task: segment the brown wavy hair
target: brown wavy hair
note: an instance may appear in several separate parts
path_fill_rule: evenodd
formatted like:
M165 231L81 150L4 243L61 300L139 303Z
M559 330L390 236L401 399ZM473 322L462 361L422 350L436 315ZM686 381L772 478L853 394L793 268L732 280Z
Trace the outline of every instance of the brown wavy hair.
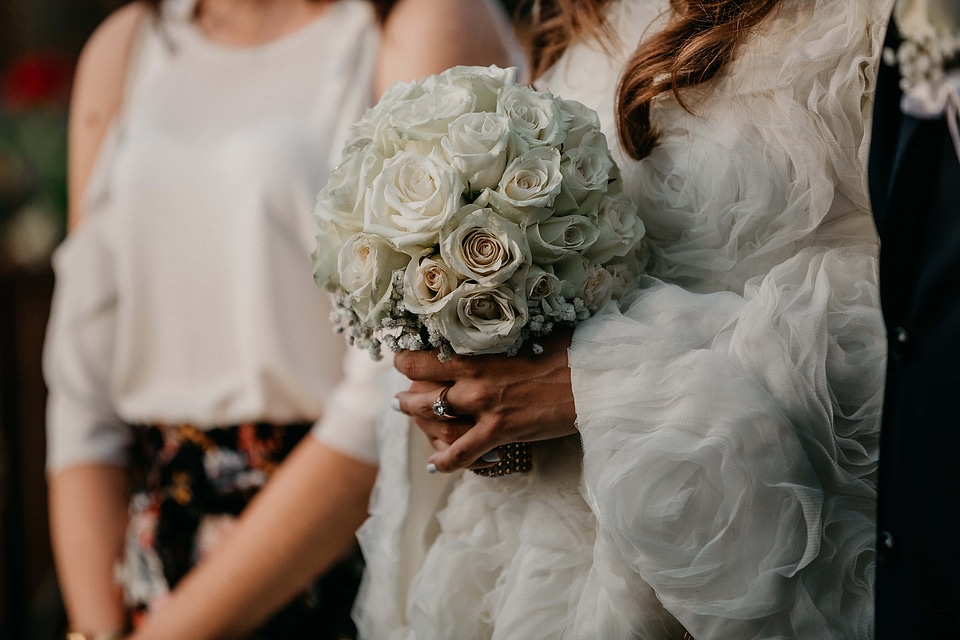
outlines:
M657 143L660 134L649 118L651 105L656 96L670 92L686 111L691 111L682 94L682 90L704 84L715 78L734 57L738 46L747 39L751 32L780 5L781 0L670 0L670 15L666 26L641 43L626 64L617 89L617 122L618 136L625 151L636 159L647 157ZM524 10L525 19L520 32L526 44L534 78L538 77L557 60L573 41L595 37L608 45L614 36L605 16L607 6L614 0L528 0Z
M386 18L386 17L398 0L369 0L374 7L378 20L382 23ZM162 4L163 0L144 0L154 11L159 10L159 6Z

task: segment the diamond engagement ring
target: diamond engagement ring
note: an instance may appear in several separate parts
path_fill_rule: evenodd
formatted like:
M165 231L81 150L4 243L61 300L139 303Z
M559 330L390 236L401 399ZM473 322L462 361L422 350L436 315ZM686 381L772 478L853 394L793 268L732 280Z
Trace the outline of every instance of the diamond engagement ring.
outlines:
M443 387L438 397L432 406L434 415L439 418L450 419L458 417L452 413L450 405L446 399L446 397L450 387Z

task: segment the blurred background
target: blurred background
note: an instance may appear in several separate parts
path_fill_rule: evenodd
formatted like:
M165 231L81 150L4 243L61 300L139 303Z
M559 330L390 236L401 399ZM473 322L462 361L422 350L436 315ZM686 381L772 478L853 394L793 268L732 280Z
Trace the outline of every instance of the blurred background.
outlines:
M81 46L95 27L122 0L0 0L0 638L53 639L63 624L49 546L43 469L45 392L40 369L40 356L53 281L49 265L49 254L64 235L66 215L66 119L73 68Z
M53 283L49 257L66 232L66 122L73 68L82 45L101 20L125 0L0 0L0 640L50 640L61 637L64 624L49 545L44 474L44 416L46 393L41 372L40 358ZM503 0L510 11L517 1Z

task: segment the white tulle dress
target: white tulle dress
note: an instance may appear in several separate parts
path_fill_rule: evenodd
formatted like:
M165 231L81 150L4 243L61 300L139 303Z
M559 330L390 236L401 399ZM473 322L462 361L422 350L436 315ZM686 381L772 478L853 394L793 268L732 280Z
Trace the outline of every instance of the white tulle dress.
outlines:
M652 245L651 277L622 310L609 306L577 329L569 354L580 437L535 444L534 472L524 477L488 479L466 472L449 477L428 476L423 467L430 450L420 432L399 414L384 415L379 425L381 469L369 520L359 532L369 571L354 615L365 640L573 639L596 640L683 638L741 640L760 638L859 639L872 638L875 477L885 349L877 287L877 244L864 177L872 91L890 0L788 0L765 24L701 101L691 95L692 116L668 96L655 105L653 116L664 136L651 156L637 163L615 149L626 189L639 202ZM595 107L614 148L614 91L623 62L638 40L661 25L668 0L620 0L609 17L624 42L615 55L594 44L577 44L542 81L544 88Z

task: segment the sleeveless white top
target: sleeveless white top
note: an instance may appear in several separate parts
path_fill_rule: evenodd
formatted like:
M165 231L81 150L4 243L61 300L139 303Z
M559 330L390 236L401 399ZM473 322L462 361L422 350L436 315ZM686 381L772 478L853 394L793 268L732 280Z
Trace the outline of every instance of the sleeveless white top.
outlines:
M50 390L48 410L48 469L84 462L123 462L129 422L191 423L201 428L253 420L284 422L318 420L342 374L345 340L331 331L328 295L312 283L311 253L317 243L310 209L340 151L345 130L370 104L379 30L369 2L341 0L297 32L259 46L232 48L209 41L191 19L195 0L168 1L159 19L147 19L132 55L123 110L107 135L86 193L86 220L59 248L54 258L57 282L45 353L45 373ZM330 438L356 457L376 460L369 428L352 430L348 423ZM367 391L361 389L353 420L362 420ZM365 354L353 366L367 367Z
M782 3L702 96L686 93L695 114L687 113L669 94L656 101L652 116L664 135L651 155L638 162L624 156L614 132L614 100L621 69L638 41L663 27L668 0L617 0L608 18L622 40L619 47L586 42L573 45L542 80L544 88L595 108L622 170L623 187L638 203L652 248L651 277L621 309L611 303L576 329L569 355L580 438L534 443L534 469L525 477L488 479L471 474L429 475L423 470L430 450L420 432L397 415L386 417L379 428L381 464L369 518L359 533L367 571L354 616L364 640L525 639L677 640L688 630L695 639L867 640L873 636L875 483L886 346L877 286L877 241L865 183L872 91L891 0L795 0Z

